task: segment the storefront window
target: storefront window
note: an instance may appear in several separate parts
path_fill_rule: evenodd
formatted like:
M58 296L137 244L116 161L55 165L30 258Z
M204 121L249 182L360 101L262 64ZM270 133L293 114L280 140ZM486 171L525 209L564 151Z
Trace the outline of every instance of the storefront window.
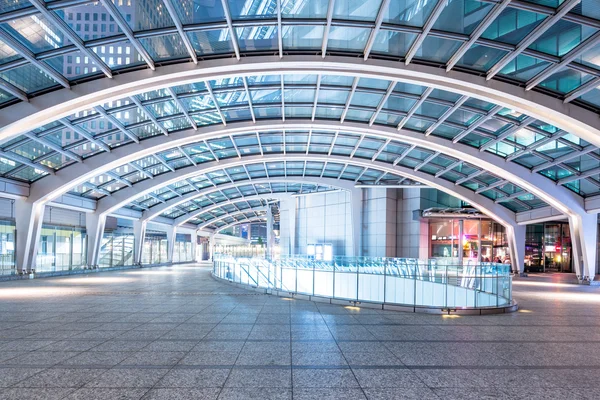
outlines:
M173 262L187 262L193 260L192 250L191 235L189 234L176 234L176 240L174 250L173 258Z
M463 261L481 262L508 262L508 247L504 230L502 226L490 220L452 218L448 219L432 218L429 223L431 257L458 258L462 257Z

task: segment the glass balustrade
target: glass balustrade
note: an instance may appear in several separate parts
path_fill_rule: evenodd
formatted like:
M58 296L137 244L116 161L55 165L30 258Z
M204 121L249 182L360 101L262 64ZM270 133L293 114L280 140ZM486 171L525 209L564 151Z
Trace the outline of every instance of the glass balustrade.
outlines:
M306 295L353 301L442 308L469 308L504 307L512 304L512 278L510 272L510 265L495 263L480 263L468 262L459 264L457 259L433 259L425 260L401 258L347 257L336 257L331 261L320 261L301 256L283 257L277 260L270 260L254 258L245 258L217 255L214 261L213 274L220 278L245 285Z

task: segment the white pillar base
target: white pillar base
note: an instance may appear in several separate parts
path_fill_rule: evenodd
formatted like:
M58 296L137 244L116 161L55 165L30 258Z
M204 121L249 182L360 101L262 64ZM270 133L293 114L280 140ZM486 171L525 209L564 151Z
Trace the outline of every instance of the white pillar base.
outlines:
M577 276L580 282L590 282L594 280L596 273L596 264L598 228L598 216L595 214L584 214L570 217L569 222L572 246L573 265Z

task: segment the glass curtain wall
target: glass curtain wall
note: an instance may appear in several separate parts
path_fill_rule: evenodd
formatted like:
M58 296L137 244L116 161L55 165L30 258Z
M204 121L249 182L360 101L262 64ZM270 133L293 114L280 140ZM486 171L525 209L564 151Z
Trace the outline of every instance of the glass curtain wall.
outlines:
M132 233L116 232L105 233L103 237L98 264L100 268L123 266L130 266L134 264L134 236Z
M0 275L11 275L15 273L15 225L13 221L0 220Z
M51 272L78 269L86 265L86 233L84 228L60 226L43 225L40 240L36 261L36 272Z
M177 233L176 238L173 256L173 262L184 262L193 261L194 257L192 251L191 234L181 234Z
M142 264L155 264L166 263L168 260L167 254L168 246L167 236L165 232L146 232L143 248L142 259Z

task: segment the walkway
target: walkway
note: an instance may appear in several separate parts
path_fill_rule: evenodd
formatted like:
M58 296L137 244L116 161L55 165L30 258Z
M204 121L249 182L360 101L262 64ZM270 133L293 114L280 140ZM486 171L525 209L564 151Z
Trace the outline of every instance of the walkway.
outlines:
M503 315L446 318L438 315L411 314L348 308L260 295L214 281L206 268L176 267L0 283L0 399L261 399L445 399L460 398L597 399L600 370L600 288L553 284L546 279L528 278L515 281L515 293L523 312Z

